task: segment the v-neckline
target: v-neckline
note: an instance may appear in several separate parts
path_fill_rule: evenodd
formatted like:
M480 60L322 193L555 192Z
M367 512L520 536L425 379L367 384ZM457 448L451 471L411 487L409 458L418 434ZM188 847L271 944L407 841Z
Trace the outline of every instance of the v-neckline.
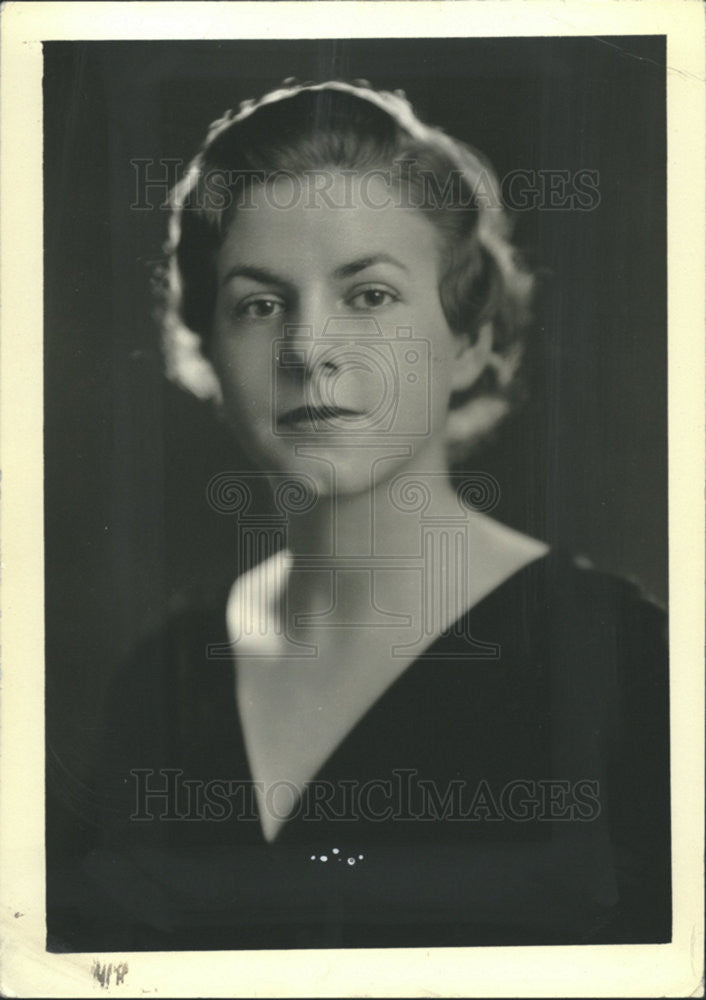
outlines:
M321 763L314 774L305 783L293 813L282 823L273 840L265 838L260 822L260 836L264 846L275 847L284 841L296 820L296 816L306 807L311 787L316 783L326 780L326 773L336 766L336 762L349 752L349 747L360 739L360 733L369 727L372 718L383 709L387 702L398 697L405 687L417 680L421 672L443 657L443 647L458 642L459 635L471 635L471 619L482 617L506 592L517 588L529 574L544 570L558 558L559 554L556 549L551 549L531 559L486 594L480 600L465 611L446 629L434 638L430 645L397 676L365 710L343 738ZM242 757L250 780L254 781L246 746L244 730L236 698L234 698L234 708ZM463 662L462 658L455 657L455 663ZM238 662L235 656L234 665Z

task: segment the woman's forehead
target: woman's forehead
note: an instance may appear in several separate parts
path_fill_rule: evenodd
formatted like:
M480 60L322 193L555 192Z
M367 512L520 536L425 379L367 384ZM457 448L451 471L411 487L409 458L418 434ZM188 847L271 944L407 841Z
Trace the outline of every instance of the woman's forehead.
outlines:
M325 173L318 172L303 176L285 175L254 186L245 204L234 212L219 254L219 270L228 269L235 262L259 258L262 263L283 260L294 264L293 258L325 261L334 271L350 259L364 257L377 258L376 263L400 262L406 270L415 271L423 264L427 269L437 256L437 230L420 211L405 206L382 171L363 173L332 171Z

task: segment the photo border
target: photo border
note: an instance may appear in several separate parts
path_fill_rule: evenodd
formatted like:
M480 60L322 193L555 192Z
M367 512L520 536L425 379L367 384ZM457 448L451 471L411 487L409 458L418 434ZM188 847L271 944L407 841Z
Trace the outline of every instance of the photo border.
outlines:
M2 903L0 990L6 996L89 997L98 995L243 996L703 996L703 823L704 393L704 218L705 107L703 6L696 0L589 0L539 3L534 0L288 0L258 3L61 2L9 3L2 9L0 117L0 223L1 414L3 615L0 738L0 899ZM630 34L667 36L669 391L669 555L672 762L673 942L667 945L357 949L297 951L55 954L45 951L44 802L43 439L42 40L398 37L605 36ZM128 965L123 984L102 987L93 974L94 962Z

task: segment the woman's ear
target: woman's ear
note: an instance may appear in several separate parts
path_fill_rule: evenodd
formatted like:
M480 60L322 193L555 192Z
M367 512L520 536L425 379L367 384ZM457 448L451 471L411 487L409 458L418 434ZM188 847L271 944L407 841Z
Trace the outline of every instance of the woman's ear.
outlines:
M477 380L492 362L493 350L493 324L489 322L482 325L474 342L470 344L467 336L458 336L459 348L454 365L452 380L452 391L457 392L462 392L469 389Z

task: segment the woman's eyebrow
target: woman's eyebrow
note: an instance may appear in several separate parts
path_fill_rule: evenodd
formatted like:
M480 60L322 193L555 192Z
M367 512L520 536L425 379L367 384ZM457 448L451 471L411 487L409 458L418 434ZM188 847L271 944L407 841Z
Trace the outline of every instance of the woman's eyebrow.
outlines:
M237 265L227 271L220 284L224 285L229 281L236 277L245 277L263 284L271 285L274 284L284 287L289 287L290 283L273 272L261 267L244 265Z
M383 252L365 256L346 263L336 268L333 272L333 276L337 279L349 277L377 264L388 263L408 273L408 267L389 254ZM223 278L221 284L224 285L235 277L245 277L263 284L276 284L283 287L290 287L292 283L263 267L248 265L236 265L229 269Z
M408 273L408 268L401 262L392 256L386 253L378 253L356 259L339 267L334 270L333 274L335 278L345 278L354 275L363 270L380 263L388 263Z

